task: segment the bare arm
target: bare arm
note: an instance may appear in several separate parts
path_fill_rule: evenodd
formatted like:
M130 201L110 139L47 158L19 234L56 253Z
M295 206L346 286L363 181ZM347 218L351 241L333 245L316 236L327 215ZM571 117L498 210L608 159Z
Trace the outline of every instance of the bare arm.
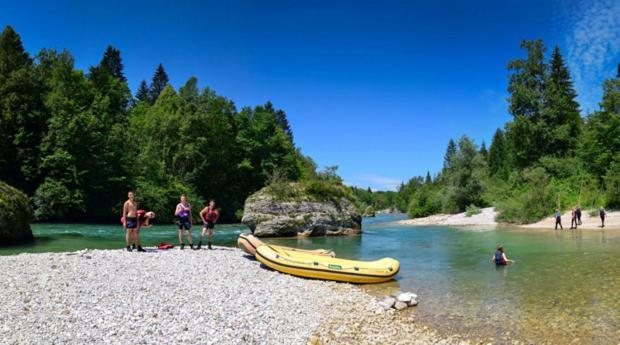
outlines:
M503 257L505 261L505 262L516 263L516 261L508 259L505 253L504 252Z
M122 216L123 218L123 229L126 230L127 218L127 202L125 202L123 206Z
M206 225L206 219L204 217L208 210L208 207L206 207L202 209L199 214L200 217L204 224L205 223Z

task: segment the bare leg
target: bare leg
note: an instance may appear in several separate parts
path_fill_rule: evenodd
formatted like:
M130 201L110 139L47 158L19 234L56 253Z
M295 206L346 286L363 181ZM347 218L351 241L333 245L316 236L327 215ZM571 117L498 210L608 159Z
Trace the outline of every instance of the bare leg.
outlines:
M131 244L131 241L133 236L132 235L132 229L128 229L130 228L126 229L126 245L128 248Z
M178 232L179 243L182 245L183 244L184 244L182 233L182 229L179 229Z
M141 245L139 235L140 237L140 233L139 229L135 229L134 232L134 243L136 246L140 246Z
M215 229L211 228L209 230L209 242L211 243L213 240L213 230Z
M192 235L190 230L186 230L186 232L189 244L190 244L190 246L193 244Z
M200 238L200 242L202 242L204 239L206 235L207 229L208 228L204 227L202 229L202 233Z

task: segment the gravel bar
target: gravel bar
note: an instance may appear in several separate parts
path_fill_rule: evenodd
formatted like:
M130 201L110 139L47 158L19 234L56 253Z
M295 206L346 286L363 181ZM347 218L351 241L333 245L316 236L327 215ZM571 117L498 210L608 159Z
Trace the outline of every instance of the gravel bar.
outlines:
M464 344L459 338L441 338L433 332L415 324L410 314L382 310L377 300L358 287L349 284L303 279L269 270L236 248L214 247L214 250L187 250L150 251L146 253L128 252L121 250L89 250L67 253L24 254L0 257L0 300L2 304L0 316L0 343L8 344L228 344Z

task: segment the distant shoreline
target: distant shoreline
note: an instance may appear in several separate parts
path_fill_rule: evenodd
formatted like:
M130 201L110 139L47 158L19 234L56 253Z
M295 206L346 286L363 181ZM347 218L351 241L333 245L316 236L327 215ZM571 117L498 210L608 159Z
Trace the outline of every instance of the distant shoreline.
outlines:
M491 226L504 225L517 227L525 229L554 229L555 223L555 219L553 216L547 217L535 223L518 225L519 224L502 223L495 220L497 213L494 208L490 207L481 209L481 213L467 217L466 212L455 214L439 214L426 217L416 218L397 221L398 224L405 225L423 225L432 226L436 225L451 226ZM620 211L608 211L605 223L605 228L600 227L601 222L598 216L590 217L590 210L584 210L582 213L582 225L578 225L578 229L585 230L620 230ZM562 215L562 225L565 230L570 228L571 224L571 212L568 211Z

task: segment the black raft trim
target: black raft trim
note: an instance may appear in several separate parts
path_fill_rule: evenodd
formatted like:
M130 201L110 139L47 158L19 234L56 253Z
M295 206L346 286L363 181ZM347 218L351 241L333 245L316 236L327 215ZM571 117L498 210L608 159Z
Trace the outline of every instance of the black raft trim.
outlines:
M257 250L256 254L262 258L276 265L297 269L314 271L325 272L336 274L341 274L355 276L361 276L377 278L391 278L395 276L399 271L399 270L390 275L377 275L358 273L351 272L335 271L317 268L310 268L295 266L277 262L270 259L260 254Z

